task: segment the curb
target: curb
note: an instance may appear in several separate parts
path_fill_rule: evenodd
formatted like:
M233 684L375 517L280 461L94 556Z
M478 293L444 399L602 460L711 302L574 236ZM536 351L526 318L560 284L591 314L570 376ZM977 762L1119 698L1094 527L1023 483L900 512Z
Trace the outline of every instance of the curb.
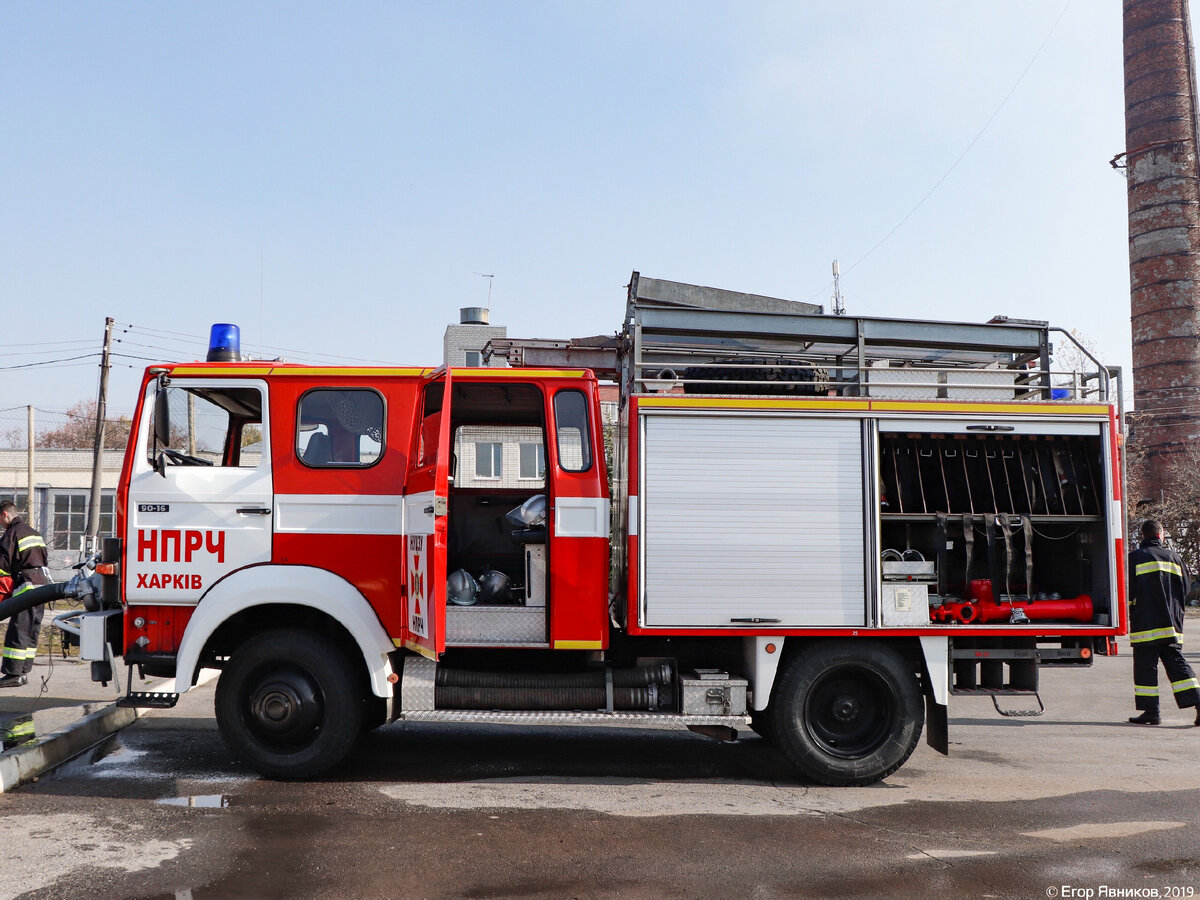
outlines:
M59 766L110 736L132 724L139 718L155 711L150 708L119 707L111 704L76 721L32 745L14 748L0 755L0 794L8 792ZM215 670L203 670L194 687L199 687L214 679L219 673ZM168 680L152 686L163 692L174 692L174 680Z
M121 708L113 704L89 715L50 735L31 746L14 748L0 756L0 793L5 793L36 778L45 772L58 766L114 733L133 723L139 716L140 710L133 708Z

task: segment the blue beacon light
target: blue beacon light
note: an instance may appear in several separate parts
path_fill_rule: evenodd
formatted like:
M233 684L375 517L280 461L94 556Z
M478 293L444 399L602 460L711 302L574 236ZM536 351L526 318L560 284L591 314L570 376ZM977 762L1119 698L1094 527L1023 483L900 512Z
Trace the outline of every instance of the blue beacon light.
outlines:
M219 362L240 361L240 330L237 325L224 323L211 325L210 342L206 359L210 362Z

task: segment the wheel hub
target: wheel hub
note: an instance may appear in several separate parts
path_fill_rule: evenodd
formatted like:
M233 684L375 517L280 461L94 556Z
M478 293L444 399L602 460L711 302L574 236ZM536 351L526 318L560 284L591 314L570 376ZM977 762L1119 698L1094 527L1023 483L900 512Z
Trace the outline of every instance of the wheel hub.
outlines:
M275 744L286 744L300 742L317 730L323 718L324 709L320 692L310 674L302 670L287 670L268 674L250 694L248 700L249 723L252 730L262 739Z
M832 707L832 713L835 719L841 722L850 722L858 717L860 710L859 705L853 697L843 696L836 699Z
M895 694L878 674L861 666L847 665L830 671L817 681L806 703L804 726L812 738L830 755L848 759L861 758L873 752L886 741L895 713Z

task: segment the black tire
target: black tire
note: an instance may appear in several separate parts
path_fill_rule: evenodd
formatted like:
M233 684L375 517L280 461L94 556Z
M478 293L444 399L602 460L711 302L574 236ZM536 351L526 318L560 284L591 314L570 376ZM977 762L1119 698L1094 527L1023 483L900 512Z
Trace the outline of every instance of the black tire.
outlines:
M767 742L774 743L774 737L772 726L771 714L769 710L763 711L752 711L750 727L753 731Z
M364 699L364 706L361 727L361 732L365 733L381 727L387 723L387 704L384 699L368 694Z
M363 719L364 699L360 681L346 657L330 642L308 631L287 629L267 632L252 638L236 650L218 680L214 707L222 737L243 760L267 777L293 779L311 777L333 768L349 753L360 733Z
M894 647L874 641L833 641L806 646L787 662L775 686L770 713L774 743L804 776L820 783L837 786L860 786L877 782L897 771L915 750L924 724L923 699L915 670Z

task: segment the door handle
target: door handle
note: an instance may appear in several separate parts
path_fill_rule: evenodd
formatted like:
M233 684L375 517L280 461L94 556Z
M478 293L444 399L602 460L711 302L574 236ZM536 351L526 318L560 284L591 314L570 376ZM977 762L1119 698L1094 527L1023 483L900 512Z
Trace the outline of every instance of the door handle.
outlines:
M243 507L236 510L237 514L248 515L269 515L272 511L270 507Z

